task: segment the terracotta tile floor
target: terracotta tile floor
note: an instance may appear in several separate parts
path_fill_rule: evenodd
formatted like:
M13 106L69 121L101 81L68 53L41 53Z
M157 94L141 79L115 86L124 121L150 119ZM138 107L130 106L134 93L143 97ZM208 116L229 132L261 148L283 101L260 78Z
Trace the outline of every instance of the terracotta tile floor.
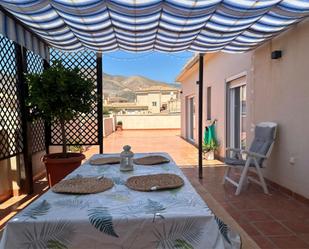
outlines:
M197 158L197 149L192 145L184 140L180 136L180 131L178 130L134 130L130 131L124 131L120 132L118 131L103 139L104 145L104 153L119 153L123 150L122 147L127 144L131 146L133 152L165 152L169 153L178 165L182 167L195 167L198 161ZM98 152L98 148L96 146L92 146L85 154L88 157ZM207 164L213 165L217 165L222 163L219 161L215 160L213 161L208 161Z
M260 188L255 185L251 184L238 196L234 196L235 188L229 184L222 185L221 183L224 171L224 165L219 161L214 160L209 162L204 162L203 172L204 178L198 181L216 200L258 244L261 248L274 249L284 248L291 249L309 249L309 207L302 203L283 194L274 189L270 189L271 195L264 195ZM104 139L104 153L117 153L121 151L124 144L131 144L133 152L158 152L162 151L170 154L190 180L197 179L197 149L179 136L179 131L172 130L164 131L153 130L151 131L129 131L117 132ZM22 200L18 202L10 200L0 205L0 227L12 216L28 203ZM99 152L95 146L89 148L86 152L87 157ZM40 193L44 186L46 186L46 182L36 183L36 193ZM29 202L30 197L23 197ZM234 173L236 178L238 173Z
M309 248L309 207L306 205L274 189L270 189L270 195L265 195L257 185L251 184L238 196L234 195L235 188L227 183L224 185L220 184L224 173L224 167L213 167L205 166L203 169L204 177L200 182L206 189L225 209L237 222L257 243L262 248ZM190 169L182 169L190 178L197 178L196 173Z

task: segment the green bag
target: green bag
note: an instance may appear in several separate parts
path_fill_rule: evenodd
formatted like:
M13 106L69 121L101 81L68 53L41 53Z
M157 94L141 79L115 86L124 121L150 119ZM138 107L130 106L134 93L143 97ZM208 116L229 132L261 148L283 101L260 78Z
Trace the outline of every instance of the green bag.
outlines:
M205 127L204 138L203 150L207 151L216 150L218 147L218 142L216 137L215 126L215 122L209 126L207 126Z

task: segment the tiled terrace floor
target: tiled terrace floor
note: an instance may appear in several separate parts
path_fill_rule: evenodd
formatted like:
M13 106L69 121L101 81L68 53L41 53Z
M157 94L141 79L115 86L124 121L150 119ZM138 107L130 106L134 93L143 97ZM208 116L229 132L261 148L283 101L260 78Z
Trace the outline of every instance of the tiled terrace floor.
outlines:
M264 195L261 188L253 184L248 186L247 190L239 196L234 196L235 188L226 182L225 186L221 184L224 171L224 167L221 162L217 161L205 162L203 170L204 175L204 179L200 180L201 185L214 197L237 222L257 243L261 248L274 249L282 248L293 249L297 248L300 249L304 248L309 249L309 207L299 201L295 200L276 190L270 189L271 195ZM179 136L179 131L162 131L154 130L152 131L126 131L114 133L104 140L104 153L113 153L120 152L124 144L131 144L133 152L156 152L163 151L169 153L190 179L197 179L197 149ZM98 151L91 148L87 153L92 154Z
M127 131L114 133L104 140L104 153L117 153L121 151L124 144L131 144L133 152L159 152L163 151L170 154L188 177L190 180L199 181L206 191L211 194L237 222L257 243L261 248L274 249L282 248L291 249L309 249L309 207L300 202L285 195L276 190L271 189L271 196L264 195L260 189L254 185L249 185L247 189L239 196L234 195L235 188L228 184L224 185L221 184L224 168L222 164L218 161L205 162L203 170L205 177L201 180L197 180L197 149L179 136L179 132L171 130L167 131L155 131ZM46 182L36 182L36 194L30 197L14 198L0 205L0 231L5 222L28 203L31 198L35 198L40 191L46 187ZM87 157L98 152L97 148L91 147L86 153Z
M197 149L192 145L181 138L178 130L142 130L134 130L130 131L118 131L103 139L104 145L104 153L119 153L123 150L123 146L128 144L132 147L132 151L136 153L139 152L166 152L170 154L176 163L182 167L189 167L197 164ZM93 146L84 154L88 157L98 152L98 148ZM220 163L219 161L215 160L206 163L215 165Z

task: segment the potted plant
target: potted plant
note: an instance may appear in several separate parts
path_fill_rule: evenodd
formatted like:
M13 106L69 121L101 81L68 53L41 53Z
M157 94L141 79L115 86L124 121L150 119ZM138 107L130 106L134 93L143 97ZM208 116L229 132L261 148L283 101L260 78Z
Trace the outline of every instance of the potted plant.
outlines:
M74 119L81 113L87 113L91 111L95 98L93 94L95 87L92 81L81 76L79 69L69 69L64 67L60 61L55 61L52 66L45 70L40 74L27 74L26 77L29 88L29 96L27 100L27 104L31 111L32 117L41 117L48 123L56 122L61 126L62 149L62 153L58 153L48 154L43 157L43 161L46 167L49 184L51 187L58 182L75 169L80 166L81 162L86 157L81 153L71 152L67 153L67 142L65 126L67 121Z
M207 144L203 143L203 150L204 158L207 160L214 160L215 158L215 152L218 148L220 146L216 143L217 144L212 143L214 144Z
M103 107L103 116L107 116L111 114L110 111L110 109L106 107Z
M122 121L118 121L116 125L116 131L120 130L121 132L123 128L123 124Z
M205 127L205 132L203 146L202 145L203 149L204 157L206 160L214 160L215 158L215 151L219 148L219 144L216 137L215 126L217 120L214 120L213 122Z

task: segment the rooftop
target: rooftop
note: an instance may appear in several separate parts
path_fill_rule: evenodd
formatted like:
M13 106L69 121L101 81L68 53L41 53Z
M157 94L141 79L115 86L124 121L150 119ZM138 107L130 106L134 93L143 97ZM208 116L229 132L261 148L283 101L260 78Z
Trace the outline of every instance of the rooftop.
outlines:
M175 87L159 85L155 85L150 87L142 89L136 91L137 95L138 93L151 92L162 92L179 91L179 89Z
M128 102L124 103L110 103L103 106L108 107L120 109L122 108L131 109L136 109L147 110L148 108L148 106L137 105L136 103Z

